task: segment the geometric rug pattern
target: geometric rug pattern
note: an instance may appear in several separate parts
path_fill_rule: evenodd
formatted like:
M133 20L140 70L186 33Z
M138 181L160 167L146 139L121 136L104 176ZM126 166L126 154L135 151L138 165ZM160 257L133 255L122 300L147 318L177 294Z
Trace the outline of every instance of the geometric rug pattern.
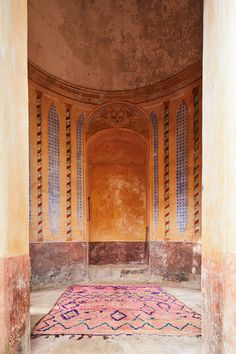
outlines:
M157 285L143 285L121 286L99 285L89 286L72 285L62 295L49 313L40 320L36 325L32 333L35 337L45 335L88 335L151 334L185 336L197 336L201 335L201 316L170 294Z

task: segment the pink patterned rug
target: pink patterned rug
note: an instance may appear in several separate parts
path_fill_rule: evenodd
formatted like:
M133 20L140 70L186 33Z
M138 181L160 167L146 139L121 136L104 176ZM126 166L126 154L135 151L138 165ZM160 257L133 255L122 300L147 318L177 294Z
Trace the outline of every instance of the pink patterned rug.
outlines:
M178 300L173 296L167 293L160 287L155 285L131 286L86 286L74 285L69 287L57 302L49 313L38 322L33 331L33 336L50 335L98 335L137 334L181 335L192 336L197 336L201 334L201 320L200 315L189 308Z

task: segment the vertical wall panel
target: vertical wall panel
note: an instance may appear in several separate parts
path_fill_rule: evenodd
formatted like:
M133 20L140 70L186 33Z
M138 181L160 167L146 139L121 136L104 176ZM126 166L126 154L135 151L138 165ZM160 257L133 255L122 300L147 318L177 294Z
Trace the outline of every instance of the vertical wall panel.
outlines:
M38 218L37 225L37 238L42 241L43 235L43 220L42 216L43 212L42 193L42 124L41 103L41 97L37 95L37 103L36 101L37 107L37 214Z
M151 112L150 117L152 122L153 132L153 184L154 182L153 191L154 195L153 196L153 203L154 223L154 228L155 230L158 224L158 199L159 195L158 190L159 189L158 180L158 123L157 118L154 112Z
M176 221L180 232L184 232L188 222L188 117L187 108L183 100L182 101L177 112L176 117Z
M78 217L79 229L80 233L82 233L83 227L83 136L84 114L82 113L79 118L77 124L77 129L76 133L77 137L77 171L78 191Z
M38 93L33 89L29 86L29 153L30 151L29 158L29 168L30 172L29 181L30 184L29 189L29 206L30 210L29 214L30 220L29 230L30 242L35 240L37 240L37 182L38 178L37 171L37 97Z
M165 104L164 102L164 204L165 232L165 236L168 236L170 229L170 191L169 170L169 120L169 105L167 101Z
M200 123L199 122L199 94L197 89L195 89L193 94L194 104L194 227L195 239L198 240L200 236L200 168L199 164L200 160L200 146L199 127Z
M71 123L70 110L67 110L66 113L66 219L67 231L66 229L67 235L67 240L70 240L72 236L71 221Z
M58 233L59 224L60 208L60 126L59 117L56 108L54 104L52 104L49 110L48 117L48 186L49 208L49 218L52 234L54 235Z

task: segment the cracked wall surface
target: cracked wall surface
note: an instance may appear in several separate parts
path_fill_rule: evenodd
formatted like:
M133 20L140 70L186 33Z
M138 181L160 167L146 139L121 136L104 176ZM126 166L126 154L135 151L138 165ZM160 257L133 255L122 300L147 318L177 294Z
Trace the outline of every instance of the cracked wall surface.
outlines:
M171 0L160 1L154 0L129 1L117 0L95 0L83 1L72 0L68 1L60 0L29 0L29 59L38 66L63 80L89 88L104 90L116 90L131 89L150 85L168 78L180 72L190 65L197 62L201 59L202 47L202 0L183 0L179 1Z

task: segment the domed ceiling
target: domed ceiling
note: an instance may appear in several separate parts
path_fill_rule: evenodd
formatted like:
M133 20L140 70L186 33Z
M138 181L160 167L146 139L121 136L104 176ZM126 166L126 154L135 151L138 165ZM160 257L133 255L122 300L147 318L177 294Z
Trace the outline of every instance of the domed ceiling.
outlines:
M29 60L34 64L49 73L63 80L86 88L109 91L126 90L148 86L166 79L182 71L187 67L201 60L202 48L202 0L62 0L28 0L28 12Z

